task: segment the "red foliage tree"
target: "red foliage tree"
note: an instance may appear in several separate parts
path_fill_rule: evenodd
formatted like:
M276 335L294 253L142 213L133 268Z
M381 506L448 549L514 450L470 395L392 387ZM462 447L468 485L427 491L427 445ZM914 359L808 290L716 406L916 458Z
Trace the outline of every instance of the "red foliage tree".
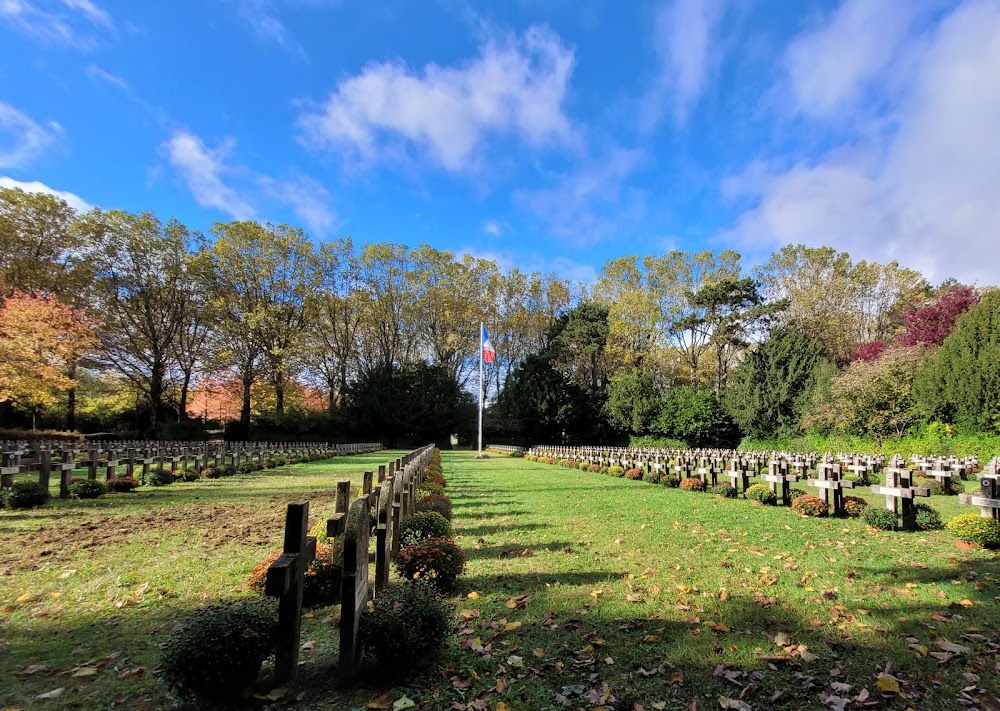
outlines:
M973 287L964 286L949 290L934 302L925 306L909 308L904 317L905 331L899 336L899 343L904 346L927 345L940 345L951 332L958 316L980 301L980 296Z
M887 343L883 340L876 340L871 342L861 343L855 345L851 354L851 362L859 361L864 362L870 362L878 359L886 349Z

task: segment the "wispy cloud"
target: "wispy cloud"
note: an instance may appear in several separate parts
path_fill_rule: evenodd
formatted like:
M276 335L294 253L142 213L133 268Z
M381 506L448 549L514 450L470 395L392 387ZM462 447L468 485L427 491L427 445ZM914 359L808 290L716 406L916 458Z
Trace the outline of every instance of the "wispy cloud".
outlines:
M90 64L87 68L87 73L92 77L99 79L115 86L127 92L131 90L124 79L116 75L110 73L95 64Z
M1000 259L1000 242L995 238L1000 212L997 188L1000 183L1000 145L995 128L1000 124L1000 97L995 78L1000 75L1000 6L989 0L967 0L943 18L930 34L912 32L895 53L908 58L907 67L897 68L892 56L883 62L883 73L865 79L875 90L886 84L901 87L888 111L894 116L894 130L871 136L853 136L846 145L834 148L815 160L801 161L790 168L769 167L766 162L749 167L745 176L728 181L728 190L757 202L722 237L747 249L766 249L790 242L834 246L862 259L896 259L935 280L951 277L988 284L996 280L994 264ZM853 47L867 46L884 36L884 25L858 24L854 33L839 35L845 57ZM852 90L832 93L815 104L820 108L838 105ZM832 53L828 34L821 31L813 35Z
M62 199L71 207L79 212L85 212L90 210L95 207L79 196L72 192L56 190L41 182L37 181L19 181L6 176L0 176L0 188L17 188L29 193L40 193L52 195Z
M649 131L657 124L665 113L670 113L677 124L684 124L692 109L702 95L722 52L722 45L717 40L716 33L724 12L722 0L666 0L657 9L653 26L653 38L659 64L657 76L642 101L639 118L641 130Z
M63 134L62 127L53 120L40 125L28 115L9 104L0 101L0 168L18 168L23 167L60 142Z
M502 232L501 226L497 221L490 219L483 222L482 228L485 233L494 236L500 236Z
M237 164L232 160L236 145L235 139L227 138L218 147L210 148L196 135L188 131L177 131L162 145L161 150L184 181L199 205L214 208L236 219L250 219L267 210L276 203L288 206L310 231L326 234L336 225L336 217L329 205L330 199L328 192L320 183L308 177L296 176L286 179L279 179L255 172Z
M480 151L492 136L514 136L532 148L571 144L575 133L563 109L575 56L553 32L541 27L531 27L521 36L487 40L476 58L454 67L428 64L417 71L400 62L378 62L369 65L360 73L341 82L318 110L306 112L299 118L300 140L308 148L342 153L346 158L368 162L412 151L451 172L465 172L480 167Z
M0 20L22 33L47 44L59 44L90 50L97 44L99 35L113 33L117 28L112 17L91 0L62 0L58 3L51 0L36 3L29 0L0 0Z

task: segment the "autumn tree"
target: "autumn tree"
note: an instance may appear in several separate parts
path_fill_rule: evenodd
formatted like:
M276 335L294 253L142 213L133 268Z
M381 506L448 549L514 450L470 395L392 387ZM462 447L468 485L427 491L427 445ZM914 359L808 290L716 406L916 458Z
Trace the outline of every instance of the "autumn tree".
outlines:
M16 291L0 305L0 401L10 401L19 409L31 414L33 430L39 412L58 403L59 394L73 388L74 382L67 374L68 366L76 362L96 345L96 323L91 321L80 311L57 301L53 295Z
M904 331L899 337L899 343L904 346L923 345L941 345L954 328L956 320L960 315L979 302L980 296L973 287L961 286L946 291L935 300L923 306L910 305L904 316Z

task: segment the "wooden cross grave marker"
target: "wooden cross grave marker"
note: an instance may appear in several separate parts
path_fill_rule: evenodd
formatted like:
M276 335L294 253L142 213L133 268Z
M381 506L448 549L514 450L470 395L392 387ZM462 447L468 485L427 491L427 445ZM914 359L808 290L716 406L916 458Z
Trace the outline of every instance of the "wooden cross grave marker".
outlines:
M959 501L965 505L980 506L980 512L983 517L1000 521L1000 479L995 475L986 475L980 481L980 490L978 495L965 493L959 495Z
M308 501L289 503L286 515L283 554L268 568L265 586L265 594L279 599L279 610L274 678L276 683L285 683L294 679L298 661L303 596L304 576L315 556L316 539L308 536Z
M724 473L731 481L734 488L738 493L745 492L749 484L749 477L747 465L744 461L738 458L731 459L729 469ZM742 483L742 488L738 485Z
M341 582L341 609L338 672L338 684L342 687L353 685L364 651L359 635L360 619L367 607L370 592L369 577L369 565L370 507L368 498L362 497L354 501L349 510L344 538L344 564Z
M897 511L897 498L899 502L899 511L902 517L902 524L901 529L905 531L916 531L916 509L913 497L930 497L929 488L911 487L911 478L910 471L904 468L890 467L885 470L885 486L871 486L871 491L876 494L885 495L886 509L895 512Z
M798 475L788 473L788 464L786 461L770 460L768 467L768 473L761 476L762 481L767 482L772 491L781 499L782 505L786 506L790 505L790 482L798 482Z
M941 484L945 494L952 494L952 486L951 479L959 474L951 469L947 463L939 463L935 469L928 469L925 473L929 476L937 480Z
M853 488L853 482L841 479L842 468L839 463L820 462L817 466L817 479L807 479L808 485L823 490L826 503L831 507L834 515L839 516L844 515L843 498L843 488Z

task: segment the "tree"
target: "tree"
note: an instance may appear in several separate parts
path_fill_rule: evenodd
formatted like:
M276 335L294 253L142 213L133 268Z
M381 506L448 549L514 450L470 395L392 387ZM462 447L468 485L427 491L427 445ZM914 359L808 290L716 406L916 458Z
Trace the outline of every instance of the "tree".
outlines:
M817 367L827 361L826 348L822 342L800 331L792 329L778 329L765 341L749 352L744 360L736 369L725 392L724 405L744 435L758 439L798 432L803 406L803 395L807 392Z
M0 305L0 401L10 401L18 408L32 414L32 428L40 411L58 403L58 394L73 387L74 382L67 374L68 367L93 348L97 342L95 332L97 324L90 321L82 312L43 294L16 291Z
M661 410L653 425L654 432L670 438L683 440L689 447L731 447L737 445L739 438L739 431L722 406L713 389L709 387L676 386L667 390L664 396Z
M644 435L650 432L652 425L662 406L663 391L650 373L637 369L633 369L616 375L611 378L607 390L607 400L604 406L604 410L611 424L632 434Z
M593 299L607 308L609 329L607 352L614 369L643 367L657 343L657 323L659 312L657 300L647 283L645 273L640 267L636 254L607 261L592 292Z
M95 284L100 312L104 320L104 327L101 331L101 360L131 380L145 396L150 406L151 430L166 420L165 402L167 373L175 340L190 308L189 300L192 296L192 284L187 268L189 233L186 227L173 220L164 225L151 213L135 214L114 210L106 212L96 211L87 215L85 229L101 244Z
M928 417L957 425L960 429L968 431L1000 432L1000 292L992 291L983 296L981 302L958 317L954 329L920 371L914 385L921 411Z
M962 286L947 290L934 301L922 306L911 305L906 311L904 318L905 331L899 336L899 343L904 346L925 345L941 345L953 329L956 321L960 315L979 302L980 298L974 287Z
M358 286L366 308L360 340L361 370L373 370L410 363L415 360L418 345L410 307L414 302L414 284L410 277L410 256L407 246L388 243L366 245L359 256Z
M554 364L563 369L570 380L591 394L603 393L609 372L605 354L609 330L607 308L592 301L583 301L561 316L550 330L548 349Z

